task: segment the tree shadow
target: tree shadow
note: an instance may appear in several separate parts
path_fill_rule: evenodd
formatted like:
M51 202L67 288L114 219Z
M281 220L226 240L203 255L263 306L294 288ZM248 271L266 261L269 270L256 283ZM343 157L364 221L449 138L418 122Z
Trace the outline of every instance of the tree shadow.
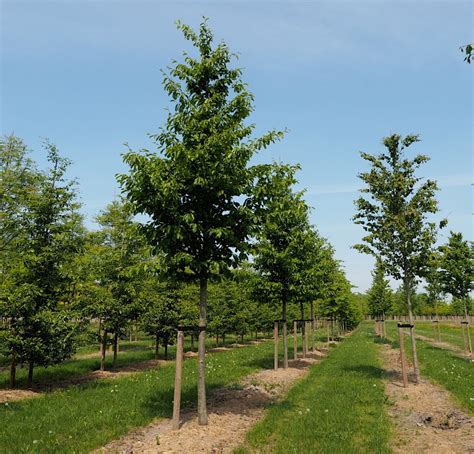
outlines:
M366 377L371 378L375 378L379 379L382 378L386 371L378 366L366 365L357 365L355 366L344 366L343 369L344 371L353 372Z

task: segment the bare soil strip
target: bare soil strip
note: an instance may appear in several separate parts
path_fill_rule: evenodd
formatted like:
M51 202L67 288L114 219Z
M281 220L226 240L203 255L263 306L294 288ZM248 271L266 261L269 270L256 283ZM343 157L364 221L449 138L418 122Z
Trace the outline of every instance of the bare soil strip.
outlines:
M195 408L186 409L182 414L182 423L179 431L172 431L171 426L171 420L159 420L143 428L136 430L96 451L96 453L119 453L123 454L142 453L148 454L169 453L209 453L218 454L229 453L243 441L246 433L254 424L264 416L265 408L270 404L282 398L295 381L305 376L310 366L326 354L318 350L313 353L309 353L307 358L290 361L290 367L286 370L281 368L276 371L272 370L263 370L246 377L237 385L224 388L212 393L208 401L209 419L209 426L198 426Z
M403 388L399 358L399 351L383 344L381 351L384 365L387 371L386 386L385 391L391 402L392 406L388 412L394 424L395 431L392 448L395 453L404 454L410 452L416 453L443 454L474 453L474 419L455 406L448 391L422 378L420 384L409 383L408 388Z

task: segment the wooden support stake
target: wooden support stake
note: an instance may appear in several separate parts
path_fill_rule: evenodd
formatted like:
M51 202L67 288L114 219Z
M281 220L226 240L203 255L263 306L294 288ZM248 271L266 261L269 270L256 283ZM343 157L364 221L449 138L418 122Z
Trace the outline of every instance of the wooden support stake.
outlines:
M297 332L297 323L295 320L293 323L294 340L293 338L294 346L294 360L297 360L297 349L298 345Z
M308 322L304 322L305 326L305 348L306 354L308 353L309 349L309 341L310 327L310 323Z
M278 321L275 321L274 324L274 370L278 370Z
M469 352L471 356L473 352L472 347L471 337L470 332L470 327L468 319L465 324L467 336L468 346Z
M174 392L173 411L172 430L179 430L180 420L180 408L181 394L182 374L183 352L183 348L184 334L182 330L178 330L177 334L176 357L176 364L175 381Z
M463 339L464 351L468 352L467 343L467 342L465 330L465 326L461 321L461 326Z
M403 383L404 387L408 387L408 383L407 368L406 361L404 349L404 337L403 328L399 327L398 328L399 336L400 352L400 356L402 372Z

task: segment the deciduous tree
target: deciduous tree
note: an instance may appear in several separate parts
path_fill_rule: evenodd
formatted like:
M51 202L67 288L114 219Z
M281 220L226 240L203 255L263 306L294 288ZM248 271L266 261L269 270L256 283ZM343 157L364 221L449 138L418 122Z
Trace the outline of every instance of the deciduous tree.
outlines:
M235 265L244 257L255 222L250 203L254 174L248 163L256 152L281 137L281 133L272 131L257 139L251 138L255 126L245 122L253 109L253 98L242 81L240 69L230 66L234 56L224 42L214 45L212 32L205 20L197 33L186 25L178 23L178 27L198 52L196 57L186 53L182 63L175 62L164 77L164 87L173 103L162 132L152 136L159 153L147 151L126 153L123 158L130 168L130 174L118 176L124 192L133 204L135 212L149 215L149 221L144 223L144 229L151 244L162 253L169 273L181 279L191 279L200 283L200 297L198 379L198 412L200 424L207 424L205 385L205 333L207 321L207 286L209 278Z
M438 188L436 182L431 180L422 181L414 174L418 168L430 159L424 155L417 155L412 160L405 157L406 150L413 144L419 141L418 135L409 135L404 138L396 134L384 138L383 143L387 150L377 155L361 153L362 157L370 164L370 169L358 175L367 187L361 190L363 194L356 202L357 213L354 217L355 223L361 225L367 233L363 238L363 243L354 247L361 252L381 257L388 273L396 279L402 280L405 293L405 298L411 325L413 322L411 291L416 283L417 277L422 276L426 273L432 248L436 240L437 224L428 221L428 215L436 213L438 209L435 194ZM414 367L417 383L420 377L416 348L415 329L411 330Z

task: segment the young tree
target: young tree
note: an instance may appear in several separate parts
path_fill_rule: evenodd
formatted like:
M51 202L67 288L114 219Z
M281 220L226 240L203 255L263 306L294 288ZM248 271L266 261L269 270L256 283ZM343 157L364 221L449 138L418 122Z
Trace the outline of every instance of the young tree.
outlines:
M374 316L384 315L391 311L393 300L393 296L387 279L385 279L385 272L382 261L377 257L375 268L372 274L373 278L372 285L368 292L368 297L369 313Z
M440 278L441 284L445 292L451 294L454 300L458 300L462 302L464 314L467 322L469 320L468 316L471 310L471 304L470 293L474 287L473 283L474 275L474 255L473 244L463 239L462 233L451 232L447 243L439 247L440 255ZM468 328L469 349L472 353L472 348L469 330Z
M168 346L173 343L176 333L176 329L180 322L179 287L171 282L158 282L156 276L152 276L145 285L145 287L142 298L144 302L144 309L140 317L140 324L146 332L155 338L155 358L159 359L159 350L160 342L164 349L165 359L168 359Z
M51 169L35 176L35 186L28 195L22 218L22 233L14 240L18 255L15 268L10 273L10 291L1 298L0 314L9 320L8 330L3 336L4 353L11 358L11 385L15 386L15 370L18 362L27 362L29 366L28 385L32 385L34 365L46 366L58 363L69 357L74 353L76 345L75 339L81 325L77 321L77 316L69 308L69 303L64 300L68 284L65 270L72 259L81 249L83 234L82 217L77 213L78 206L74 182L68 181L65 174L70 161L61 157L55 145L45 143Z
M283 353L283 367L288 368L287 323L287 311L288 305L291 301L295 302L296 296L300 290L300 274L306 260L306 246L307 232L309 228L308 213L308 207L302 197L302 192L293 192L293 187L296 182L295 174L299 167L289 165L274 164L262 167L261 178L257 185L256 196L257 200L264 200L259 209L259 215L261 219L260 227L256 235L257 241L254 248L255 259L254 266L269 286L269 290L281 303L281 317L283 325L282 335Z
M143 225L151 245L163 254L169 274L181 279L191 279L200 283L200 297L198 379L198 415L200 424L207 424L205 384L205 333L207 321L207 284L211 277L238 263L245 255L248 240L255 224L255 218L249 204L254 174L248 163L256 152L281 137L281 133L272 131L257 139L251 139L254 127L244 122L252 111L253 96L249 93L241 79L241 70L230 66L233 55L225 43L213 44L213 35L205 20L198 33L178 22L178 27L197 50L197 58L185 53L184 63L176 63L164 77L163 85L171 99L173 107L161 132L151 136L158 148L158 154L147 151L126 153L123 158L130 168L130 174L118 176L124 192L133 204L136 212L147 214L150 220Z
M82 288L82 299L84 310L89 316L100 320L101 330L101 370L104 369L105 352L109 334L113 334L113 369L116 365L118 348L118 340L132 320L136 320L143 309L140 298L142 287L147 275L144 269L145 262L151 260L148 248L143 237L139 231L137 223L133 221L130 205L119 201L114 201L96 218L101 229L90 234L90 241L87 246L87 251L84 259L87 263L85 270L88 275L89 285Z
M441 279L441 274L439 269L440 261L440 254L434 251L430 259L429 266L427 271L424 277L426 282L425 289L427 293L427 305L434 310L435 315L437 321L439 317L439 308L442 303L443 305L443 297L444 291Z
M418 155L412 160L405 157L405 150L419 140L418 136L410 135L403 138L395 134L382 140L387 151L377 155L365 153L360 154L371 166L370 170L359 175L367 187L361 190L365 195L356 200L357 213L353 218L356 224L362 225L367 234L363 239L363 243L354 246L358 251L381 257L388 273L396 279L402 280L405 293L405 299L411 324L413 324L411 290L416 283L417 277L425 275L432 247L436 240L437 224L427 221L427 215L438 211L435 193L438 188L436 182L429 180L422 182L420 178L415 176L415 172L421 165L429 160L428 156ZM414 367L416 382L420 379L415 337L415 328L411 332ZM444 220L439 226L444 226Z

